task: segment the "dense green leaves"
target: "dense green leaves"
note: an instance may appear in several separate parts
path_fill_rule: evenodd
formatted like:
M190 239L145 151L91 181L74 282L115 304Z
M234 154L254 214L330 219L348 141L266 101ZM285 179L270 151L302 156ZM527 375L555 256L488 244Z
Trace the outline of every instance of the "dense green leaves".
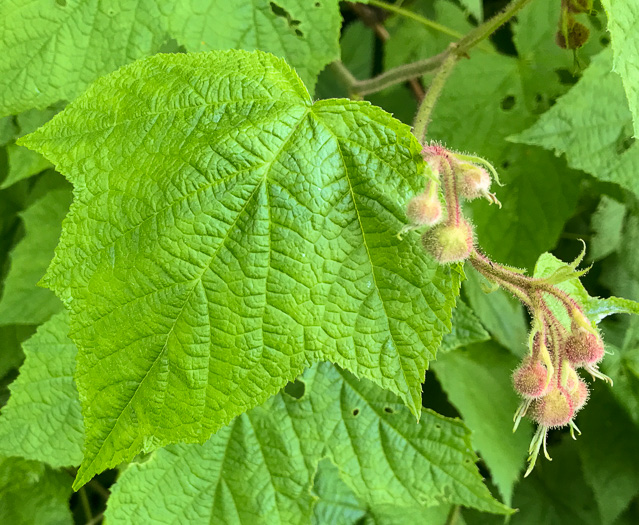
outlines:
M42 325L34 336L24 343L25 363L21 368L19 377L11 386L11 396L0 417L0 454L16 456L45 462L55 467L79 465L82 459L83 426L79 400L73 377L75 363L76 347L67 336L69 328L67 312L61 312Z
M531 425L524 421L516 433L512 432L512 418L520 402L512 387L511 372L519 364L516 358L494 343L482 345L472 345L467 348L441 355L433 366L434 371L451 401L459 411L472 433L472 443L483 459L491 473L494 482L507 503L511 503L513 487L518 480L524 465L531 436Z
M635 136L639 135L639 33L636 29L639 25L639 5L633 0L601 0L608 15L608 26L612 39L612 46L614 53L614 69L622 78L634 122Z
M201 441L239 414L267 399L315 360L330 360L395 392L418 414L424 371L447 329L459 279L457 267L438 268L423 252L417 235L400 242L395 235L404 222L403 205L421 188L419 146L407 128L369 104L334 100L312 104L303 84L283 61L261 53L230 52L159 56L137 63L101 80L49 124L21 141L46 155L74 184L76 198L46 280L71 310L71 336L78 345L77 382L84 410L88 444L79 483L106 467L131 458L139 451L178 441Z
M632 121L620 78L612 71L612 54L609 49L599 54L574 88L564 96L529 129L513 138L519 142L540 145L559 154L565 153L570 167L583 170L604 181L614 182L639 195L639 184L635 175L639 164L639 145L631 143Z
M171 2L152 0L118 0L105 4L96 0L38 0L27 2L20 0L7 0L0 5L0 92L0 115L18 113L34 107L42 108L61 100L71 101L83 91L90 82L122 65L160 50L161 45L172 35L190 51L237 48L267 50L288 60L312 90L318 74L325 65L339 57L338 37L341 20L336 0L323 0L311 3L300 0L243 0L230 3L218 0Z
M363 508L372 516L426 514L422 508L446 502L461 504L492 512L505 513L509 510L494 500L482 483L474 463L475 456L470 449L469 433L461 423L426 411L419 425L396 397L327 363L309 370L304 376L305 392L300 401L283 393L238 418L203 445L175 445L154 453L147 461L130 467L118 482L107 516L120 524L153 520L158 523L190 522L277 523L302 523L307 522L313 499L309 491L319 458L327 454L338 467L340 477ZM251 479L252 491L246 492L246 479ZM332 512L345 518L340 510L333 508ZM319 484L320 493L326 490L325 485Z

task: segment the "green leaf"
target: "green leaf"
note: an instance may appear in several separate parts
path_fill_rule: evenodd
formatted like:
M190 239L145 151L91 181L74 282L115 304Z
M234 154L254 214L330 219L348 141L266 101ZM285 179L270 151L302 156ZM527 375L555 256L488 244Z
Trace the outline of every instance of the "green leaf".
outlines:
M263 402L315 361L330 360L397 393L419 415L424 371L448 329L461 274L458 266L440 267L425 255L417 234L400 242L395 236L405 222L404 205L422 187L420 147L408 128L367 103L339 100L312 102L301 81L283 61L266 54L237 51L151 57L97 81L85 94L43 128L20 141L44 154L74 183L76 196L46 281L71 309L71 336L79 348L76 376L88 435L85 458L77 483L81 485L97 472L133 457L137 452L179 441L200 443L239 414Z
M606 356L602 364L603 371L613 380L614 384L612 392L618 403L622 405L636 426L639 428L639 341L634 341L629 344L627 348L621 349L615 347L611 345L607 345L608 350L611 354Z
M17 131L13 116L8 116L0 118L0 147L5 145L15 138Z
M520 508L521 512L515 513L509 522L513 525L564 525L568 524L591 525L602 525L592 491L585 481L575 444L571 439L563 439L558 446L550 448L550 454L554 461L544 463L542 468L536 468L528 479L517 487L514 498L514 506Z
M626 214L626 207L622 204L604 195L603 195L595 213L592 214L591 223L591 227L594 232L590 244L590 249L588 255L589 260L594 261L602 259L616 251L621 245L623 241L622 233L623 233L624 218Z
M0 67L0 116L21 112L34 107L43 108L60 100L71 101L97 78L135 60L159 51L170 34L192 51L235 48L265 50L286 58L312 90L319 73L327 63L339 58L339 36L341 21L337 0L308 1L304 0L235 0L231 3L218 0L201 0L197 2L158 2L154 0L113 0L105 7L97 0L36 0L26 3L21 0L7 0L0 5L0 54L4 58Z
M510 138L516 142L538 145L553 151L558 155L565 153L568 163L572 168L584 170L600 180L615 183L639 195L639 184L636 173L639 168L639 144L633 144L631 115L625 97L621 80L616 74L612 73L612 54L610 50L605 50L597 56L580 81L531 127L525 131Z
M353 525L365 519L367 512L366 508L361 504L352 491L340 478L338 468L327 459L319 462L314 482L313 491L318 498L313 510L313 524L318 525L330 524L335 525Z
M312 1L308 0L235 0L231 2L216 0L200 0L195 8L190 2L176 2L169 18L169 29L171 34L190 51L205 51L228 48L249 50L260 49L284 58L294 68L312 93L318 74L328 64L340 57L339 35L342 21L337 0Z
M470 344L485 341L490 339L490 335L486 330L471 308L458 298L456 307L452 315L452 331L443 337L442 344L440 351L449 351Z
M51 190L20 214L25 226L25 236L10 254L11 267L6 279L0 306L0 325L21 324L29 325L42 323L62 308L61 303L52 292L37 286L38 281L42 278L53 255L54 249L60 234L62 221L71 203L71 190L64 181L59 181L57 188ZM56 177L52 172L46 176Z
M483 21L483 5L482 0L460 0L460 3L465 6L469 13L473 15L478 21Z
M633 0L601 0L608 16L608 27L612 40L612 48L614 52L614 70L621 76L634 121L635 136L639 136L639 33L636 29L639 25L639 5Z
M486 343L440 355L432 367L439 381L452 404L456 407L472 433L471 439L474 446L484 460L491 473L491 477L507 504L511 503L514 484L518 481L528 453L528 448L532 434L532 427L527 421L523 421L516 433L512 432L513 416L520 402L512 387L511 372L517 365L518 361L514 356L493 343Z
M9 166L9 170L7 175L0 185L0 189L8 187L21 180L28 178L41 172L50 167L52 165L39 154L22 146L13 143L7 146L7 150ZM19 129L17 136L18 138L34 131L48 121L59 111L60 107L54 107L44 110L31 110L21 114L16 117L16 123Z
M603 319L610 315L620 313L639 314L639 303L626 298L610 297L604 299L597 297L591 297L586 290L577 277L558 283L557 287L566 292L583 306L586 314L589 319L597 324ZM534 277L542 278L550 276L560 267L567 265L551 254L547 253L541 255L535 268ZM568 315L562 307L557 313L569 325Z
M427 410L419 425L396 396L329 364L321 364L304 374L305 395L299 400L282 393L239 417L204 444L174 445L155 452L146 462L131 465L118 480L108 504L107 519L120 523L156 522L165 523L203 521L220 523L232 516L234 523L306 523L314 499L309 492L318 461L327 454L338 467L340 476L353 495L372 517L387 513L391 505L395 513L414 512L416 508L450 502L499 513L508 513L509 509L494 500L484 485L474 463L476 458L470 448L469 433L460 421L448 419Z
M2 505L0 505L0 523L14 525L70 525L74 523L68 504L71 493L71 476L66 473L53 470L43 464L18 458L0 458L0 494L2 494Z
M21 347L21 343L29 337L34 332L34 327L21 325L11 325L7 326L0 326L0 378L5 376L12 368L18 368L23 361L24 357Z
M584 477L593 490L601 518L601 525L612 524L639 492L639 450L636 445L639 441L639 427L633 425L627 414L618 405L607 388L600 388L595 390L586 410L580 415L578 423L583 435L579 438L578 449L583 467Z
M527 342L528 326L524 310L521 303L501 289L495 289L474 270L469 269L466 273L467 280L463 284L464 295L468 302L483 324L497 342L519 357L523 357L527 350Z
M116 0L103 7L98 0L67 0L60 2L45 0L26 2L19 0L7 0L0 5L0 55L4 57L0 65L0 115L18 113L34 107L43 108L60 100L72 100L96 78L157 49L165 39L164 20L159 11L155 0Z
M67 313L63 311L53 317L39 328L36 334L23 344L26 359L15 382L10 385L11 396L0 417L0 454L41 461L55 467L79 465L82 459L82 449L84 437L79 398L73 379L77 349L67 335L69 329Z

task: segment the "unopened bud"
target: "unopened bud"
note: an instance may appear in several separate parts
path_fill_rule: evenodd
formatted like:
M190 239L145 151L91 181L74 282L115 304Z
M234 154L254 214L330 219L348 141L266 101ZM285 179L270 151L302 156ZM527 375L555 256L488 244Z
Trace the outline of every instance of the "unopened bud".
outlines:
M570 396L564 388L554 385L544 396L533 401L531 417L542 426L547 428L560 427L568 424L574 414L574 410Z
M486 195L491 185L491 178L489 174L485 169L470 163L464 163L459 165L457 173L460 195L469 201Z
M585 404L589 396L589 392L588 387L584 381L579 377L575 370L571 368L567 368L566 371L567 376L566 385L566 390L569 394L574 413L577 413Z
M549 382L549 372L542 362L538 361L533 361L530 357L526 357L521 366L514 371L513 376L513 382L515 390L524 398L532 399L541 397L547 389Z
M587 364L595 364L603 359L605 352L603 341L598 334L589 332L573 323L572 331L564 343L563 348L565 356L574 366L583 366Z
M406 215L409 221L413 224L421 226L432 226L440 222L442 218L442 207L437 192L425 192L412 198L409 202L406 209Z
M472 226L467 221L462 219L458 224L440 224L424 233L422 237L422 243L427 252L436 260L441 263L451 263L463 261L469 257L474 245L474 238Z

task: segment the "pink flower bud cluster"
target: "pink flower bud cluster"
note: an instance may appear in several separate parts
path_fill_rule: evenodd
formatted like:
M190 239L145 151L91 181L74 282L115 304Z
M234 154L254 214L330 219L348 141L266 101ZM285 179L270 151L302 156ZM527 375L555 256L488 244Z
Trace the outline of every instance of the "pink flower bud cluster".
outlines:
M492 202L499 202L489 191L492 180L488 172L482 167L465 160L463 155L454 153L438 144L432 144L424 147L422 153L435 178L427 178L424 191L409 201L406 210L406 215L411 224L399 233L424 226L429 228L422 236L422 242L425 249L434 259L443 264L465 261L470 255L475 245L473 226L463 214L461 200L471 200L484 196ZM444 195L445 207L442 207L439 195L441 186Z

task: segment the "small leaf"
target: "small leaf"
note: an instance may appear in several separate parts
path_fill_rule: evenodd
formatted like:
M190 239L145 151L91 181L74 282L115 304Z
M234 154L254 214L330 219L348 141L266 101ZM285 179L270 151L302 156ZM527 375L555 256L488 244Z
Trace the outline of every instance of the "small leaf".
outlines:
M485 341L490 339L490 335L486 330L471 308L458 298L456 307L452 315L452 331L443 337L442 344L440 351L449 351L470 344Z

